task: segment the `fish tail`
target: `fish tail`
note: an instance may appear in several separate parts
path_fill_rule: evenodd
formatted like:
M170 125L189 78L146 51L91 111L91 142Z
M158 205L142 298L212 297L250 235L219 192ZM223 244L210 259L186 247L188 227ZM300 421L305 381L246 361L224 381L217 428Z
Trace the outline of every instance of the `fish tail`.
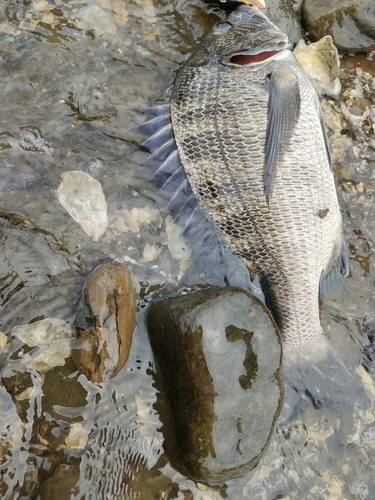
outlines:
M283 368L283 375L285 395L284 414L283 419L287 420L292 416L294 416L312 405L315 409L325 408L329 411L337 411L341 413L349 413L359 409L367 409L370 405L370 400L360 381L354 377L345 365L337 356L326 338L322 335L320 341L320 348L318 356L315 350L306 349L304 353L299 355L297 360L294 352L294 357L289 356L289 348L286 344Z

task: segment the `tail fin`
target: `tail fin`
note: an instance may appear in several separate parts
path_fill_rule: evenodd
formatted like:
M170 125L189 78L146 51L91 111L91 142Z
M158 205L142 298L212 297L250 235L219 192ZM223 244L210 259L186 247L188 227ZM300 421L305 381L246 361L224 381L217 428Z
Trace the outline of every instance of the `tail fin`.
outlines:
M292 363L284 365L283 370L284 388L285 392L284 401L284 408L282 419L286 421L291 417L303 412L311 405L315 408L326 408L330 411L337 411L341 413L350 413L357 409L367 409L371 404L368 396L360 381L355 378L344 364L335 354L331 346L326 341L326 354L324 358L317 361L307 357L302 357L300 363Z

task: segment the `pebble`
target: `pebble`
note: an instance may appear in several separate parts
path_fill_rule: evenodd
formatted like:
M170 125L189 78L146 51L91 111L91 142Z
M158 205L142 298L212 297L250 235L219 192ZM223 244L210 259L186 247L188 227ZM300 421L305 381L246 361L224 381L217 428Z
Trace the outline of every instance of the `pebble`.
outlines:
M137 297L130 269L126 266L117 262L105 262L93 270L86 282L84 288L84 295L78 310L75 325L76 337L81 341L82 347L73 350L72 357L77 367L91 381L98 384L106 383L109 378L115 377L125 365L128 358L134 332L137 322L136 317L137 305L136 301Z
M69 214L82 228L93 241L97 241L107 228L107 204L103 193L101 184L94 178L82 171L72 171L61 174L62 181L57 191L59 201Z
M88 442L88 436L89 434L87 429L80 423L72 423L69 434L65 439L65 443L68 448L75 450L84 449Z
M25 367L44 373L56 366L63 366L66 360L71 354L71 340L73 333L69 325L63 320L52 318L47 318L28 325L18 325L12 328L11 335L18 337L23 342L30 347L35 348L22 356L20 360Z
M40 347L46 344L50 344L54 341L60 339L70 339L73 333L71 328L68 323L60 319L54 318L45 318L45 319L26 325L17 325L12 328L11 335L18 337L21 341L25 343L30 347Z

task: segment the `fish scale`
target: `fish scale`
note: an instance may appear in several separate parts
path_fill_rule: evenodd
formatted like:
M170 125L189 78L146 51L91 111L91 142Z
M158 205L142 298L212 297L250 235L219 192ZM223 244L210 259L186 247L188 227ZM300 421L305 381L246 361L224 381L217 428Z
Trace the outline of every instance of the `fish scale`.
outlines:
M317 94L289 47L288 38L256 8L242 5L216 26L178 73L173 88L170 104L172 128L181 162L201 211L222 231L230 247L243 261L253 277L259 277L269 306L279 327L283 341L284 383L292 388L291 395L299 394L298 407L308 396L317 406L334 403L340 410L349 400L347 395L352 394L352 404L367 407L369 402L364 390L334 353L321 327L319 313L319 293L324 296L343 284L349 265L332 168L328 141ZM159 146L156 132L150 142Z
M319 319L318 289L321 276L338 257L342 244L341 216L317 111L318 107L315 92L291 52L285 59L271 63L251 73L246 66L233 68L212 62L198 67L194 56L178 76L171 102L171 112L174 133L184 167L198 201L224 233L230 246L243 260L254 276L260 276L272 293L269 302L280 327L285 347L285 361L298 362L307 347L315 349L317 359L325 356L325 345ZM268 72L291 69L297 77L301 96L301 106L298 123L281 160L277 166L272 197L268 206L264 194L264 150L268 121L269 85ZM328 208L327 218L322 219L316 215L321 208ZM311 129L316 129L316 134L311 134Z

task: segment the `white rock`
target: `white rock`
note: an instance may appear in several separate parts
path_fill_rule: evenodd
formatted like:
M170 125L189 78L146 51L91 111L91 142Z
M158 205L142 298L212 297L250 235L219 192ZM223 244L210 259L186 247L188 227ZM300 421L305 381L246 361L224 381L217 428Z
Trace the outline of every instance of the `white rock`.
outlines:
M357 115L351 112L349 108L342 102L340 104L341 110L346 119L353 125L356 126L360 126L363 121L370 115L370 109L367 105L363 113Z
M166 230L168 238L168 247L171 254L172 258L178 261L187 260L191 254L191 250L189 246L188 240L184 237L182 235L183 230L176 224L174 224L171 216L167 216L166 221Z
M28 325L17 325L12 328L11 335L18 337L19 339L30 347L40 346L47 343L49 344L56 340L63 339L70 339L73 335L72 330L68 323L60 319L52 318L47 318Z
M128 19L128 13L125 6L127 3L122 0L101 0L101 6L106 9L110 10L114 14L115 18L116 25L120 27L126 23Z
M159 209L139 208L134 208L129 212L136 221L141 222L148 224L152 223L157 225L160 226L162 222L162 217L161 217Z
M70 356L71 352L71 341L73 334L72 330L66 322L60 319L51 318L47 318L40 321L27 325L18 325L12 328L11 335L18 337L23 342L29 346L37 348L24 355L20 360L25 367L44 373L55 366L63 366L66 358Z
M109 223L109 227L115 231L120 232L139 232L139 227L137 221L133 216L128 210L119 210L114 212L108 217Z
M65 359L71 355L71 340L64 339L55 341L50 344L47 344L24 355L24 357L20 360L26 368L35 370L41 373L44 373L57 366L63 366L65 363Z
M294 51L294 54L300 63L304 71L311 81L319 95L325 94L337 99L341 91L341 85L338 78L339 68L339 61L337 49L333 43L331 36L327 35L317 42L307 45L304 40L300 40Z
M3 352L5 347L7 343L7 336L2 332L0 332L0 355Z
M159 247L153 244L151 245L147 243L146 244L143 252L143 256L140 260L140 262L149 262L155 259L156 259L163 249L163 247Z
M77 17L81 19L86 23L100 35L115 35L118 29L115 22L115 18L111 11L107 9L103 8L100 5L91 3L86 6L80 9L77 15Z
M21 341L25 343L30 347L40 346L46 343L50 343L56 340L63 339L68 339L72 337L73 333L70 325L63 320L55 318L45 318L45 319L26 325L17 325L12 328L11 335L18 337Z
M71 216L94 241L98 241L99 237L103 234L107 226L107 204L102 189L101 184L91 176L81 171L71 171L62 174L62 181L57 191L59 201Z
M87 445L88 441L88 436L89 434L87 429L83 427L81 423L73 423L70 430L69 434L65 440L65 444L71 449L76 449L74 450L83 449Z

